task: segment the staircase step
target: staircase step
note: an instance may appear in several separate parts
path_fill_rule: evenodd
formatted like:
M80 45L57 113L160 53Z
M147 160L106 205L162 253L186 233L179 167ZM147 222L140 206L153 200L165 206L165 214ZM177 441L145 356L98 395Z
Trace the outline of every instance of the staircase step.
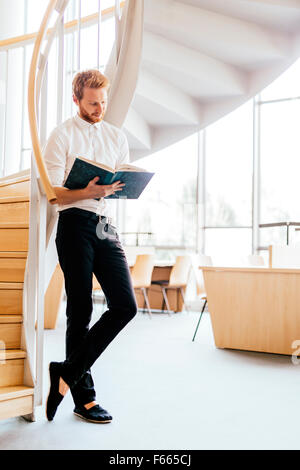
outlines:
M146 149L150 150L152 145L152 133L151 128L145 120L132 106L128 111L124 125L130 149Z
M0 315L22 315L23 307L22 303L23 301L23 283L11 282L0 282Z
M27 258L27 252L7 251L0 251L0 258Z
M12 184L17 182L28 181L30 180L30 168L18 172L4 176L0 178L0 185L5 185Z
M24 280L25 267L26 267L27 252L0 252L0 282L23 282Z
M0 360L3 360L3 358L8 361L16 359L24 359L26 356L26 351L24 351L20 349L12 349L10 350L0 351Z
M19 385L19 386L0 387L0 402L6 400L32 395L33 395L34 391L34 388L23 385Z
M3 324L11 323L15 324L17 323L21 323L23 322L23 318L22 315L1 315L0 313L0 325Z
M0 225L0 229L22 229L29 228L29 224L28 223L20 222L1 222Z
M0 197L16 197L25 196L29 198L30 190L30 182L27 177L25 179L25 177L20 180L13 179L5 181L6 182L0 182Z
M175 86L169 82L161 79L145 69L141 68L135 96L132 104L136 112L140 114L147 123L153 126L161 126L173 124L177 126L181 125L198 124L201 119L201 108L198 102Z
M277 30L276 35L270 30L249 21L231 17L224 14L210 11L198 5L184 4L177 1L159 0L145 1L145 29L160 35L187 47L197 50L211 57L247 70L264 66L272 61L281 60L287 55L289 46L288 37ZM217 30L219 34L212 34ZM219 39L222 31L222 40ZM228 2L217 2L221 4Z
M24 197L21 197L22 200L16 200L17 198L0 198L0 220L4 220L9 223L22 223L29 224L29 203L28 199L24 201Z
M23 252L28 250L28 245L29 225L25 223L0 223L0 251L21 251Z
M24 415L31 414L33 411L33 397L34 389L30 387L23 385L19 385L15 386L10 386L0 387L0 418L1 420Z
M22 323L13 323L0 323L0 361L1 359L1 353L4 349L6 350L15 350L20 348L21 342L21 335Z
M6 387L11 386L22 385L24 376L24 360L26 356L26 352L19 349L12 350L0 351L0 387Z
M192 2L200 7L217 13L229 15L235 18L260 25L269 29L273 30L285 31L291 35L294 31L298 29L299 21L300 17L299 4L298 0L244 0L240 1L234 0L229 0L222 2L215 0L195 0ZM180 0L181 3L191 5L191 0Z
M245 75L236 68L223 62L194 49L181 45L176 42L150 32L145 30L143 41L143 68L149 71L155 71L155 75L175 86L185 93L189 95L205 101L219 97L234 96L239 96L246 93L248 84ZM159 55L155 52L159 50Z
M0 197L0 204L17 203L25 202L29 202L30 200L29 196L27 195L23 195L19 196L14 196Z

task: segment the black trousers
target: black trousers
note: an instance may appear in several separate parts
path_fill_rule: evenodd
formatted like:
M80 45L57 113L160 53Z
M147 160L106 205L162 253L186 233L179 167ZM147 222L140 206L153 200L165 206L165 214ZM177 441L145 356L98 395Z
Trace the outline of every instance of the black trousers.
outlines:
M67 302L66 315L67 319L66 338L66 358L62 366L62 377L69 386L74 400L75 405L83 405L95 400L96 396L94 385L90 369L92 365L114 338L136 314L137 306L129 268L124 251L118 237L117 230L110 224L99 225L99 217L95 213L77 208L72 208L60 212L56 238L56 243L60 265L64 274ZM93 309L92 296L92 280L93 272L100 284L107 300L108 309L93 326L89 328Z

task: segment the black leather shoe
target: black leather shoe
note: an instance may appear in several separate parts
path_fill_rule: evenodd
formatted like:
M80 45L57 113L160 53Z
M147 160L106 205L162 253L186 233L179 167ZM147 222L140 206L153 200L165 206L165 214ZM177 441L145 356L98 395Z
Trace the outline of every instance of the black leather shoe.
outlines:
M59 380L61 376L61 363L57 362L51 362L49 365L50 387L49 395L48 396L46 406L46 414L48 421L52 421L56 413L58 407L64 397L63 395L59 393Z
M97 423L107 423L111 422L112 418L108 412L104 409L98 405L96 405L87 410L84 406L76 406L73 411L75 415L90 422Z

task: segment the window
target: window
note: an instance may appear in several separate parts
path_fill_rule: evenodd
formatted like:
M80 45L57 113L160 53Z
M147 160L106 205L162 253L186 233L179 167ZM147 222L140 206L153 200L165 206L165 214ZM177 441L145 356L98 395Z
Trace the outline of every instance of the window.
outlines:
M299 132L300 104L300 59L260 94L261 101L256 105L260 107L260 134L259 139L261 175L260 194L260 223L286 222L300 222L300 209L299 202L300 192L298 178L300 167L300 141ZM265 247L271 244L287 244L286 227L260 228L260 246ZM299 231L292 226L289 231L289 243L296 243L300 241Z
M261 95L262 100L276 100L296 97L300 95L299 78L300 80L300 60L297 60L294 64L270 85L264 89Z
M253 142L252 119L253 105L250 101L206 129L205 161L206 173L205 177L206 199L206 215L205 226L251 226L252 194L252 170Z
M196 191L197 179L198 144L197 133L167 148L148 157L138 160L137 165L150 171L156 172L154 176L138 200L126 201L126 232L149 232L153 234L151 240L145 235L144 243L148 242L157 246L173 246L194 249L196 245L197 217ZM129 244L135 241L134 236L124 240Z
M300 110L300 100L293 100L261 105L261 135L260 139L261 167L261 223L295 221L300 221L300 187L299 183L300 167L300 139L299 132Z

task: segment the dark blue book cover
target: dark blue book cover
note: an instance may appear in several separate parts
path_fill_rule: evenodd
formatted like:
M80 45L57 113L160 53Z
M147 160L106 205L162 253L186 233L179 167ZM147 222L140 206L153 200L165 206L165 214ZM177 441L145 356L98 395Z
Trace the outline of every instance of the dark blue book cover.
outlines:
M145 188L155 173L144 171L127 171L121 169L115 173L95 165L79 158L76 158L64 186L69 189L81 189L86 187L91 180L97 176L99 176L99 180L96 184L103 185L109 185L117 181L120 181L125 184L122 191L118 191L114 194L104 197L107 199L120 198L137 199Z

